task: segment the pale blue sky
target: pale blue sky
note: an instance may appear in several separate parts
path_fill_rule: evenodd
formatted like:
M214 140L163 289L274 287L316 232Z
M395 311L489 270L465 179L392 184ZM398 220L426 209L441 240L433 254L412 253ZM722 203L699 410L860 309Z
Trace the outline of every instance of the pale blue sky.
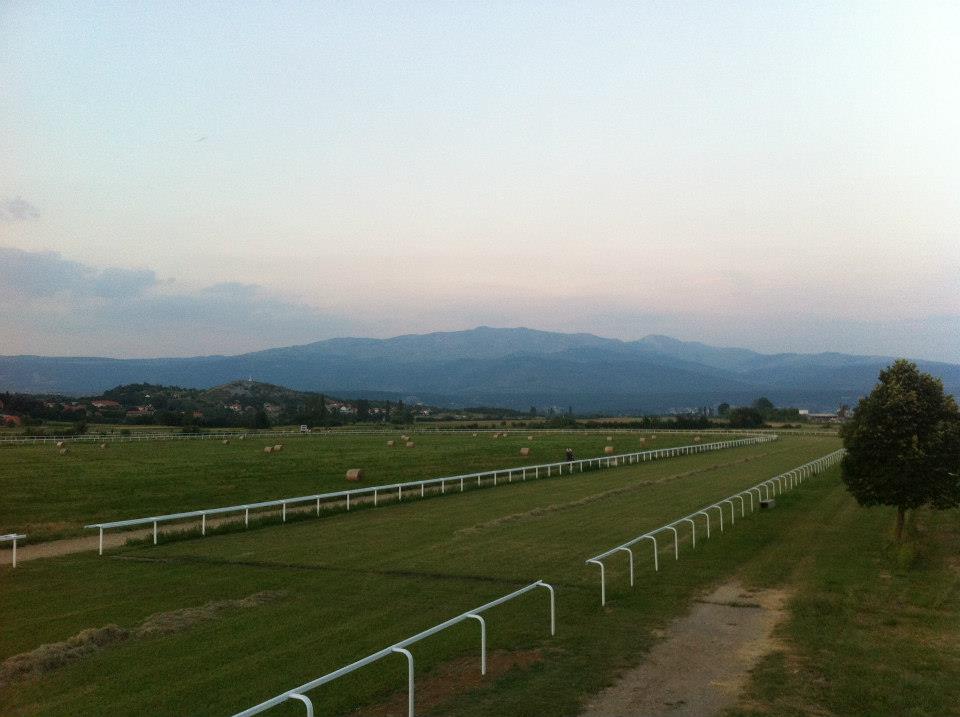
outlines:
M163 355L242 351L345 334L378 336L489 325L521 325L634 338L653 332L768 351L842 350L960 361L960 3L809 2L699 3L185 3L0 2L0 301L0 353Z

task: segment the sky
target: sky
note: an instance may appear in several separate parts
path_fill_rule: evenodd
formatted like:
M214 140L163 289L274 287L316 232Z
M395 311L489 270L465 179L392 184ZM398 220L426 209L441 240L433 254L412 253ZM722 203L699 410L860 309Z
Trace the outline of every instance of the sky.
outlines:
M960 2L349 2L0 2L0 354L172 356L241 352L349 335L378 337L489 325L590 332L628 340L652 333L764 351L838 351L960 361Z

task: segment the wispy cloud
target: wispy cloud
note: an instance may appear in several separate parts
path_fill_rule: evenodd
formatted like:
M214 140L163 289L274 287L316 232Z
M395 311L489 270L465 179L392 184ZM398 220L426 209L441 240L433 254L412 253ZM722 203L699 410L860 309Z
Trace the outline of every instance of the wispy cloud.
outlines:
M67 259L54 252L31 252L0 246L0 299L7 310L0 314L0 354L25 353L91 354L124 356L185 355L234 352L316 340L345 332L348 323L310 306L288 300L255 284L220 283L194 290L178 287L175 281L162 281L152 269L97 268Z
M39 209L21 197L17 197L9 198L0 201L0 221L11 222L28 221L37 219L42 215Z

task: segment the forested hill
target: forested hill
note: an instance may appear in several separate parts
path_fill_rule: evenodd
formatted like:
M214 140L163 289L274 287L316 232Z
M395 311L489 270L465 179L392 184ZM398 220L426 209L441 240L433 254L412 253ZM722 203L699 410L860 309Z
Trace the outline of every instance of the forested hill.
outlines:
M880 370L893 358L839 354L763 354L745 349L716 347L657 335L630 342L583 334L552 333L522 328L504 329L481 327L474 330L402 336L389 339L343 338L231 356L143 359L18 356L0 357L0 390L92 396L118 384L147 383L209 389L246 377L299 390L394 400L411 396L435 405L497 405L526 410L530 405L573 407L575 411L651 412L728 402L749 403L758 395L767 395L779 405L795 405L817 410L835 409L841 403L852 404L872 387ZM960 365L919 361L922 369L942 378L949 393L960 392Z

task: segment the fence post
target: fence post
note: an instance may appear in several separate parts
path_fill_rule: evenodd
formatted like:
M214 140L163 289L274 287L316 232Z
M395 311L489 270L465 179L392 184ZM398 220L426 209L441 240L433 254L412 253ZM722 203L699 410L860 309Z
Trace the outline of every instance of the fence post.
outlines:
M594 564L598 565L600 569L601 589L601 606L605 606L605 567L602 561L595 559L585 561L589 564Z
M550 602L550 613L551 635L553 637L556 633L556 615L555 592L553 586L542 581L538 581L538 584L548 590Z
M487 670L487 659L486 636L486 624L484 619L482 616L475 614L467 614L466 617L474 619L479 622L481 631L481 675L485 677Z
M634 555L632 550L628 547L619 547L618 550L623 551L628 553L629 557L629 578L631 587L634 586Z
M306 708L306 713L307 717L314 717L314 710L312 702L309 698L304 695L296 693L293 693L288 696L288 699L292 699L297 700L303 702Z
M639 539L649 539L653 541L654 549L654 557L655 571L659 571L659 567L658 546L657 541L655 537L651 535L644 535Z
M408 717L414 717L415 713L414 706L414 659L412 653L407 649L399 647L394 647L392 651L406 656L408 664Z

